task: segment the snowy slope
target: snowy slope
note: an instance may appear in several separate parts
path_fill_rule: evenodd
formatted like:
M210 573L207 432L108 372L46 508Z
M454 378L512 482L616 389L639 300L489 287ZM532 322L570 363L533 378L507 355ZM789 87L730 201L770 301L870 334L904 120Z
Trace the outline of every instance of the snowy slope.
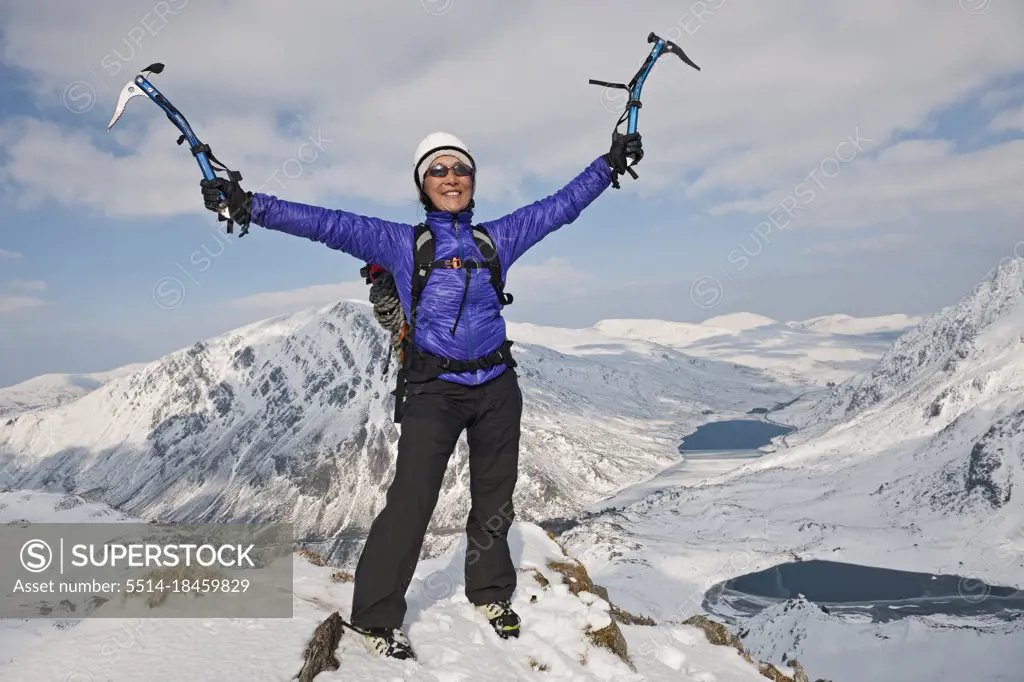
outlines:
M735 331L746 331L757 327L775 324L779 324L776 320L762 315L746 312L740 312L712 317L704 320L701 324L706 326L723 328Z
M524 620L520 640L500 641L465 599L462 569L465 559L465 543L448 556L420 562L409 591L406 629L419 661L386 661L371 657L356 634L345 632L338 649L341 669L320 673L317 682L393 680L447 681L456 680L562 680L632 682L688 679L703 682L763 682L764 678L732 648L710 645L700 630L690 626L619 626L635 669L584 634L587 628L598 631L612 624L608 601L586 591L574 595L550 563L570 560L555 543L537 526L516 522L509 539L521 578L512 603ZM178 680L185 682L216 680L245 682L289 680L303 665L302 653L315 627L334 610L350 614L352 582L332 580L334 569L315 566L297 555L294 559L294 611L291 619L118 618L120 603L113 601L99 607L112 617L59 622L40 619L2 624L0 643L0 679L12 682L57 682ZM49 520L61 497L36 493L29 509L23 496L0 495L0 501L16 508L18 517L36 521ZM95 510L95 505L81 504L77 511ZM545 586L534 577L538 573L549 583ZM74 522L66 513L62 521Z
M67 405L0 420L0 486L76 491L140 517L191 521L292 520L303 537L333 537L342 530L364 531L381 505L391 475L398 432L392 421L392 376L385 377L386 339L367 306L348 302L256 323L174 353L108 383ZM792 390L744 368L688 358L669 348L645 354L627 348L601 357L571 356L524 343L515 345L526 403L516 507L523 520L566 516L677 461L679 436L707 419L705 412L736 414L792 396ZM462 529L469 508L467 450L464 436L447 475L432 525L435 530Z
M1020 332L1021 298L1024 293L1024 272L1020 259L1004 263L962 300L925 320L899 338L870 371L844 382L815 412L812 420L823 426L851 417L865 410L890 404L894 398L926 395L939 401L934 408L939 411L965 402L974 403L986 396L1021 388L1015 376L1024 337ZM940 397L933 395L936 388L948 392Z
M1011 536L1024 520L1021 497L1011 495L1024 481L1024 324L1024 260L1006 262L961 301L942 310L899 338L871 371L844 382L805 415L802 432L789 438L789 444L806 444L776 457L774 465L834 470L838 452L847 471L856 476L857 485L894 523L917 524L926 521L954 533L977 525L977 534L993 541ZM1024 579L1019 565L1008 571L1015 583Z
M789 327L831 334L858 335L864 334L897 333L906 331L923 320L923 316L911 316L904 314L896 314L859 318L844 314L836 314L811 318L806 320L786 322Z
M704 338L738 334L737 330L709 325L651 319L610 319L598 321L591 329L607 336L650 341L671 347L681 348Z
M140 369L144 364L136 363L105 372L82 374L45 374L8 387L0 388L0 418L20 412L40 409L69 403L94 390L111 380Z
M741 638L747 650L761 659L779 662L786 655L797 658L808 671L821 675L823 671L849 671L842 674L834 673L833 682L864 680L935 681L983 680L987 682L1015 682L1020 679L1024 633L1018 625L1003 623L987 625L969 630L955 620L938 617L916 617L876 624L865 618L853 621L838 618L803 600L795 599L767 609L744 623L745 636Z
M793 410L803 429L787 438L790 446L721 474L654 492L590 519L565 534L569 549L583 558L597 581L622 594L623 607L681 618L700 611L704 592L719 581L795 559L827 559L902 570L952 574L997 585L1024 587L1024 393L1024 261L1007 262L960 301L908 330L872 368L845 381L811 409ZM977 622L936 623L914 618L913 651L923 659L919 667L897 665L901 648L876 646L881 633L867 626L861 639L854 630L820 628L804 619L794 624L782 618L777 629L762 627L758 647L764 657L795 653L792 629L805 628L818 664L812 674L843 681L865 679L848 665L860 655L915 673L900 680L961 680L955 671L973 670L968 679L1009 680L1006 660L990 660L986 652L1022 652L1021 622L1007 627L1010 632L986 634ZM1013 653L1012 665L1024 666L1024 654Z
M116 510L102 503L90 502L77 495L34 491L5 490L0 492L0 525L26 521L34 523L96 523L137 522L137 519Z
M0 525L19 523L134 523L136 519L115 510L106 505L87 501L76 495L28 491L0 491ZM23 620L8 618L0 618L0 680L18 680L3 673L3 665L15 655L38 645L68 627L73 621L41 619Z
M515 338L555 348L564 353L593 354L628 346L636 348L643 346L675 349L693 358L718 361L750 369L759 374L790 385L798 392L821 389L829 382L839 382L869 368L891 345L893 339L881 333L839 334L800 328L748 313L713 318L700 324L640 319L602 320L589 329L566 329L524 324L509 325ZM714 320L726 326L715 326Z

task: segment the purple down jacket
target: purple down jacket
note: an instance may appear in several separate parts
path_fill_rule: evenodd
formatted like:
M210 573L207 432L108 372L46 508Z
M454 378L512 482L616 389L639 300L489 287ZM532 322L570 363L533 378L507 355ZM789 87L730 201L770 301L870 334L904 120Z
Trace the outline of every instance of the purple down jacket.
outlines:
M266 194L254 193L252 204L252 224L321 242L365 262L379 264L393 274L407 320L411 302L414 226L357 215L349 212L285 201ZM419 301L414 342L420 349L438 356L461 360L483 357L498 349L506 339L506 329L498 300L486 269L472 269L464 310L453 335L451 331L463 297L466 270L437 269L432 272ZM611 171L604 158L597 159L560 191L493 221L481 223L495 243L504 279L510 266L548 234L572 221L610 185ZM430 212L425 219L435 236L435 258L483 259L471 235L472 211L458 213ZM473 372L442 374L441 379L468 385L482 384L500 375L506 368L505 364Z

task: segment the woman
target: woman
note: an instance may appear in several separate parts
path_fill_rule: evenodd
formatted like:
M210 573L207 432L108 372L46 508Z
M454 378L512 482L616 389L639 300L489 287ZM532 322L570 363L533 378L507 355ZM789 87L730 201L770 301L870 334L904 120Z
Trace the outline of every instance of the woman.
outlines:
M437 264L423 289L412 325L411 349L417 359L433 365L433 376L409 377L410 385L404 400L395 474L386 496L386 504L372 524L356 570L351 624L365 635L372 652L397 659L415 657L402 628L406 610L405 593L411 581L450 456L462 431L466 429L469 447L471 508L466 528L468 539L465 568L466 596L480 610L500 637L518 637L520 620L510 605L518 574L510 556L507 535L514 516L512 500L517 477L522 396L506 340L501 301L486 267L467 267L486 260L472 234L476 165L468 147L454 135L434 132L423 140L414 154L414 179L434 241ZM237 182L218 179L201 183L207 208L217 212L224 196L234 220L241 225L253 224L317 241L369 263L377 264L393 274L407 319L411 313L415 227L342 211L284 201L268 195L243 191ZM640 135L614 135L610 151L597 159L559 192L482 226L495 245L503 282L509 267L546 235L572 221L610 185L614 176L626 172L627 157L642 158Z

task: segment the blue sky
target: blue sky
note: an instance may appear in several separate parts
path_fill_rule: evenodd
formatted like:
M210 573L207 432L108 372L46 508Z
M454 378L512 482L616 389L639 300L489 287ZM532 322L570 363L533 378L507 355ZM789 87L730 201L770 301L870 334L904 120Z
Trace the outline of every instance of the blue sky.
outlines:
M1024 7L1007 3L868 2L790 2L772 9L751 0L718 0L701 3L527 2L493 8L463 0L331 3L207 2L147 2L23 3L0 11L0 387L45 372L93 372L148 359L255 320L366 293L355 259L321 245L256 228L245 238L228 237L201 205L198 168L159 109L145 99L135 100L113 133L104 132L121 85L153 60L168 64L154 80L222 159L242 172L248 189L411 223L420 218L410 178L413 149L426 133L447 129L468 141L480 166L477 216L490 219L556 190L606 150L621 102L586 79L628 80L647 53L650 30L679 42L703 71L663 61L646 84L640 122L646 153L633 180L599 198L578 221L540 243L510 273L508 319L581 328L603 318L644 317L692 321L745 310L784 320L831 314L932 313L962 296L1002 258L1024 254L1018 227L1024 211L1024 43ZM209 57L192 46L210 45Z

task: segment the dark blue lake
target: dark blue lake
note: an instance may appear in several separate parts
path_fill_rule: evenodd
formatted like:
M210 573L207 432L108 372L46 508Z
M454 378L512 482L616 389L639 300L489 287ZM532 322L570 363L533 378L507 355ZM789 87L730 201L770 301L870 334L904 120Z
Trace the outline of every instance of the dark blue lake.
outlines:
M792 432L793 428L755 419L737 419L708 423L699 427L691 434L684 437L679 448L680 452L734 450L754 450L769 443L772 438Z
M941 614L1015 620L1024 616L1024 592L1012 587L992 586L979 579L953 575L910 572L821 560L811 560L783 564L758 572L740 576L714 586L705 593L704 610L732 621L755 614L769 605L802 597L831 613L851 613L870 616L875 622L885 622L912 615L930 615Z

